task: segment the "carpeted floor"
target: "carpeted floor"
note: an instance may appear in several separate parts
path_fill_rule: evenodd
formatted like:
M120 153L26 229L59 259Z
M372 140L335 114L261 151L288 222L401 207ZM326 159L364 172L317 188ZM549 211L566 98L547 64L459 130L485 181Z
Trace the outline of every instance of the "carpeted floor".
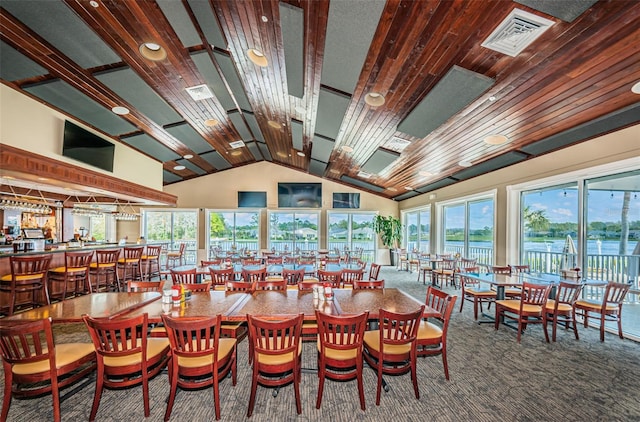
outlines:
M386 378L392 389L383 393L380 406L375 405L376 376L372 369L365 367L366 412L360 410L355 381L339 383L327 381L321 410L316 410L317 374L303 372L301 388L303 414L297 416L292 386L283 387L274 399L271 389L259 387L252 421L350 421L359 420L392 422L411 421L640 421L640 344L607 333L604 344L599 341L597 330L579 327L581 339L576 342L571 331L559 330L557 343L547 344L540 326L530 327L523 335L521 344L517 343L515 330L502 327L496 332L491 324L478 325L473 321L472 308L468 301L460 314L458 298L450 327L448 344L450 381L445 380L440 357L422 359L417 363L421 400L415 400L409 375ZM234 388L229 377L221 382L221 420L233 421L245 420L250 387L250 369L247 363L247 340L238 346L238 383ZM126 390L105 390L97 417L97 421L144 421L141 387ZM215 419L211 389L197 391L179 391L171 421L207 421ZM51 396L12 402L8 421L39 421L52 419ZM84 421L88 419L95 386L91 383L62 403L62 421ZM400 287L420 300L424 300L427 287L416 281L417 275L397 271L391 267L383 267L381 274L389 287ZM169 389L167 376L164 372L151 381L151 421L162 421ZM57 342L89 340L83 325L59 325L54 328ZM316 367L315 344L307 342L304 346L303 366Z

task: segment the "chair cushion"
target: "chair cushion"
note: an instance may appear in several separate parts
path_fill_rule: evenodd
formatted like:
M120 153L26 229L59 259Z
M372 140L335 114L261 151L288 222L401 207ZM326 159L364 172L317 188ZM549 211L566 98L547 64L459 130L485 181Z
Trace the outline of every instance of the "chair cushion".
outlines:
M513 312L519 312L520 308L520 300L514 300L500 300L496 301L497 304ZM530 313L541 313L542 307L538 305L526 304L523 307L523 312Z
M325 347L325 355L328 359L337 360L345 360L343 361L355 359L358 355L358 351L357 347L349 349L334 349L329 347ZM321 348L320 339L318 338L317 342L317 346L318 352L321 352Z
M58 369L81 359L96 352L92 343L62 343L55 346L56 354L56 368ZM39 361L22 364L15 364L12 369L13 373L17 375L24 375L35 374L49 371L49 359L44 359Z
M479 288L477 289L473 287L465 287L464 292L471 295L477 296L496 297L496 292L492 290L488 289L481 289Z
M115 265L115 263L103 263L97 264L99 263L93 262L91 263L90 264L90 268L95 269L97 269L99 264L100 267L101 268L105 268L114 267Z
M213 364L213 353L207 355L196 357L190 357L178 356L178 365L187 368L196 368L205 366L209 366ZM226 358L232 353L237 342L237 340L233 338L219 338L218 359L220 360Z
M424 320L422 320L419 325L417 337L418 340L436 339L441 338L443 333L441 328L434 324Z
M269 355L262 353L257 353L257 360L260 364L273 365L279 365L288 363L293 362L294 356L294 352L289 352L291 353L286 353L274 355ZM302 342L298 342L298 356L300 356L302 352Z
M142 356L141 352L128 355L115 357L108 356L104 356L104 364L107 366L127 366L141 363ZM147 338L147 359L150 359L164 353L165 350L169 348L169 342L168 338L162 338L159 337L155 338Z
M33 275L17 275L16 277L16 281L21 281L38 280L43 278L43 275L37 274ZM0 277L0 281L6 282L10 282L12 279L11 273Z
M52 269L48 270L51 272L60 273L66 273L64 272L70 273L81 272L85 272L87 268L85 267L70 267L68 268L64 266L60 266L62 267L56 267Z
M558 311L563 312L568 312L572 311L573 308L571 304L565 303L559 303L558 306ZM549 299L546 304L545 308L549 311L553 311L555 306L555 300Z
M380 353L380 335L379 330L372 330L368 331L365 331L363 341L367 348L376 352ZM403 354L410 353L411 349L411 344L393 345L386 344L384 347L384 354L395 354L399 355Z
M602 302L595 301L589 300L579 300L575 302L574 306L578 308L592 310L597 312L597 311L601 310L602 306ZM606 311L616 311L618 308L618 304L609 304L609 302L606 306Z

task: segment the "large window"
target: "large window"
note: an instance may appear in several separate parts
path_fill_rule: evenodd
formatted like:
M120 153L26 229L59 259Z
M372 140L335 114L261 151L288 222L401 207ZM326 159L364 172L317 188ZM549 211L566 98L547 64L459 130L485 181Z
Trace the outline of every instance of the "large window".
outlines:
M222 250L230 250L234 247L238 249L247 249L255 251L259 250L260 240L260 211L245 211L241 212L208 210L208 217L207 234L209 249L208 253L210 258L215 255L214 248L219 248Z
M495 201L493 195L489 197L485 196L444 204L442 206L442 219L443 223L442 236L442 252L469 258L476 258L480 264L493 265L494 231L494 205Z
M342 251L346 248L351 251L361 248L363 249L362 259L366 261L374 261L376 243L375 245L376 236L372 228L373 219L376 214L373 212L342 212L328 211L328 248L331 249L337 248Z
M142 209L142 234L149 243L162 242L167 242L169 250L177 250L180 243L186 243L185 258L186 263L191 264L196 263L198 224L198 210L146 210Z
M430 208L417 210L404 213L404 224L406 244L406 248L411 251L418 250L424 253L428 253L430 250L430 227L431 213Z
M533 271L553 272L557 273L562 268L574 268L578 263L578 246L577 242L579 209L578 208L578 191L576 183L571 183L522 192L521 197L521 237L522 241L521 248L524 256L523 263L529 265Z
M301 212L289 212L271 211L269 214L269 248L279 251L311 250L317 250L319 239L319 211Z

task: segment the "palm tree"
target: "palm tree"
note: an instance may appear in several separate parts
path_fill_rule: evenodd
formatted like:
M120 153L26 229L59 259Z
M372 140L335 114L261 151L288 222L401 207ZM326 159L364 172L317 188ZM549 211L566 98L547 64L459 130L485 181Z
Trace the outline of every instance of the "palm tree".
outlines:
M523 217L526 228L534 232L538 232L545 231L549 228L550 222L548 218L544 215L545 211L541 210L532 211L530 206L526 206L523 211Z

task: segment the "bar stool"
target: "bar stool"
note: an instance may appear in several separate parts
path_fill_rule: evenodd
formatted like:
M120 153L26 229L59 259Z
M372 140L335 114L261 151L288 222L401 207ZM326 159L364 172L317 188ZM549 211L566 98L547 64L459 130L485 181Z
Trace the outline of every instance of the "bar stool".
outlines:
M160 257L162 245L147 245L145 253L141 257L141 262L145 270L144 278L150 281L153 276L160 276Z
M175 263L177 262L179 266L183 265L183 258L186 247L186 243L181 243L178 251L172 251L167 253L167 258L166 265L165 269L167 270L176 266Z
M145 246L132 246L130 247L124 247L123 252L123 257L118 259L118 268L122 270L122 279L124 282L128 281L127 275L129 274L130 280L134 280L138 279L142 281L141 259Z
M94 251L81 251L73 252L65 251L65 265L53 268L49 270L48 278L50 295L51 299L56 299L63 300L67 299L67 295L69 283L73 286L72 288L71 297L76 296L82 293L91 293L92 289L89 280L89 267L93 258ZM62 283L62 289L55 286Z
M96 260L90 264L89 269L90 275L94 280L94 286L93 291L98 293L101 289L108 290L111 288L120 292L120 283L117 268L117 264L121 251L120 249L106 249L104 250L96 250Z
M17 307L26 305L37 306L42 305L40 299L43 297L47 305L50 304L47 283L48 270L52 256L50 253L46 255L11 256L10 260L11 274L3 275L0 279L0 292L4 292L8 293L10 304L1 308L3 313L9 316L13 315ZM18 298L24 293L31 293L31 300L27 302L17 303ZM40 293L40 297L36 296ZM3 309L7 309L6 313Z

